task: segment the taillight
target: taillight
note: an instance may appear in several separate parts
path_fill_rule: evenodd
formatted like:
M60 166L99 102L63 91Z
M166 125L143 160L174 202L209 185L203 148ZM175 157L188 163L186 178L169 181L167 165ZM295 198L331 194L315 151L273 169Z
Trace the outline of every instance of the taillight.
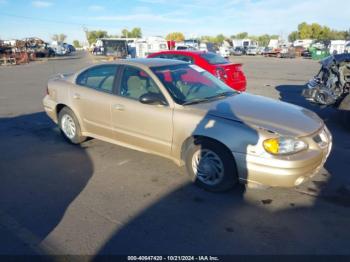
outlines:
M221 80L225 80L227 77L227 75L224 69L220 67L219 67L217 68L216 69L216 76Z

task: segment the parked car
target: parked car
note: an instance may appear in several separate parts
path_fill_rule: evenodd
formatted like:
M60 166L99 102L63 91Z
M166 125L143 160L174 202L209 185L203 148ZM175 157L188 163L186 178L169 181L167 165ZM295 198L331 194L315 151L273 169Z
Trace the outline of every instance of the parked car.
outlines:
M242 69L242 65L238 63L231 63L226 59L214 53L201 51L161 51L163 52L154 53L148 56L148 58L158 58L175 59L198 65L200 67L206 70L223 81L232 88L241 91L246 91L246 78Z
M228 58L230 55L230 50L229 48L225 46L221 46L218 51L218 54L223 57L226 58Z
M263 51L262 50L261 55L268 56L269 54L269 53L273 52L273 48L271 47L265 47Z
M182 61L165 59L132 59L92 65L73 74L58 76L48 81L47 94L43 100L44 108L49 117L58 125L65 139L74 144L81 143L90 137L134 149L163 156L172 160L179 165L186 165L191 180L208 191L225 191L239 182L261 184L273 186L293 187L300 184L320 169L328 157L332 143L332 137L322 120L314 113L306 109L290 104L262 97L235 91L200 67Z
M196 50L194 47L185 45L177 45L175 48L175 50Z
M255 55L253 56L257 55L257 51L258 51L256 46L249 46L247 49L246 54L249 55Z
M59 44L55 45L51 45L50 48L54 51L55 55L59 56L63 56L68 54L68 52L66 48L65 48L63 44Z
M215 52L215 48L214 44L209 42L210 43L200 43L199 49L200 51L211 52Z
M233 55L238 56L240 56L244 54L244 48L242 47L235 47L233 50Z
M294 58L296 57L296 53L294 48L290 48L284 47L283 49L282 47L279 55L280 58Z
M301 52L301 56L305 58L311 58L311 51L310 53L309 49L305 49L305 50Z

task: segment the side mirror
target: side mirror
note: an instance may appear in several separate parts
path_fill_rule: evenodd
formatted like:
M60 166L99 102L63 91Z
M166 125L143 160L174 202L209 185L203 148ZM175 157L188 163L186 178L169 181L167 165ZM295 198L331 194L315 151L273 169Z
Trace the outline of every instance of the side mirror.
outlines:
M167 105L167 103L162 95L155 93L147 93L143 95L139 98L139 101L144 104L155 105Z

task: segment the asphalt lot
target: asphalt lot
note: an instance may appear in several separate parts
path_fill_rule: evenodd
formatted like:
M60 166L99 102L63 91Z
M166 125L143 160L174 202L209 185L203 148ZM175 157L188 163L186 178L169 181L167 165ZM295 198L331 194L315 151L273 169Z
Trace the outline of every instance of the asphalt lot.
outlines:
M316 73L320 66L312 60L253 57L232 57L233 61L242 62L248 79L248 92L266 96L305 106L315 111L325 120L333 135L334 147L324 169L311 181L299 188L284 189L278 188L263 189L239 187L227 193L215 194L206 192L190 184L184 172L169 160L120 147L96 140L87 141L80 146L73 146L66 143L60 135L58 130L44 114L41 101L44 95L47 79L53 74L72 71L94 62L90 56L80 54L74 57L39 62L21 66L0 67L0 254L151 254L206 254L210 255L229 254L350 254L350 173L350 133L340 126L335 110L309 106L299 95L303 84Z

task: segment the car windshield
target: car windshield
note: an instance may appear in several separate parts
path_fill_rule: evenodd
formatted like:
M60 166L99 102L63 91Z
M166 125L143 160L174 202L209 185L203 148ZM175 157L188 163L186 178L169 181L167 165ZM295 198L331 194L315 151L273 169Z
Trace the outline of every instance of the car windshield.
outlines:
M206 60L209 64L225 64L229 63L228 60L227 60L221 56L218 55L214 53L208 52L207 53L203 53L199 55Z
M210 101L212 100L224 98L238 93L230 88L224 83L203 69L195 65L181 64L176 65L170 65L151 68L177 104L185 105Z

